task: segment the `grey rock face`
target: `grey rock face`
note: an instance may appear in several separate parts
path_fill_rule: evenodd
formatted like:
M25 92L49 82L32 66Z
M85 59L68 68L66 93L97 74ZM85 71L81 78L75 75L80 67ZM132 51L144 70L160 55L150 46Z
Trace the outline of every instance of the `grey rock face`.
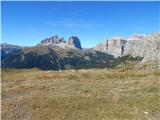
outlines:
M78 37L74 36L71 36L68 41L69 42L67 42L69 46L72 46L77 48L82 49L81 44L81 43Z
M107 41L96 46L93 50L102 52L110 54L115 56L115 57L127 55L130 55L134 57L140 56L138 57L143 57L143 61L158 60L160 60L160 32L159 32L148 35L145 35L135 34L132 36L127 39L129 40L125 40L120 38L113 38Z
M121 56L123 55L125 46L127 42L128 41L121 38L113 38L109 40L108 40L105 42L98 45L94 48L94 50L110 54L116 56L114 57Z

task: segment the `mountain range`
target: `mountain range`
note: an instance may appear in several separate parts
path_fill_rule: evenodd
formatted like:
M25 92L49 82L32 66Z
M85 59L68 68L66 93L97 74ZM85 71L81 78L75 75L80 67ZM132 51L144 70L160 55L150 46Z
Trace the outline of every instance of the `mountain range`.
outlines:
M137 61L141 62L154 61L160 60L160 32L156 32L151 34L147 35L136 34L126 39L118 37L114 37L103 42L99 44L92 48L87 49L83 49L81 45L80 39L76 36L72 36L67 40L64 39L64 37L60 37L57 35L47 38L41 41L37 45L30 47L25 47L3 43L1 45L1 66L7 68L39 68L45 70L50 70L48 69L57 70L69 69L74 68L74 69L87 68L114 68L122 64L126 64L129 61Z

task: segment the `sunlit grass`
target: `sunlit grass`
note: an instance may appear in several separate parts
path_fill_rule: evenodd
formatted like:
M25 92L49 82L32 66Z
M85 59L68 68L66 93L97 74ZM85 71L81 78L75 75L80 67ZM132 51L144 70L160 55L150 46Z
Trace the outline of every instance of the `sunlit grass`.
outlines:
M154 71L130 69L126 69L114 69L108 70L104 69L76 70L68 70L60 72L58 71L43 71L36 69L2 69L2 119L7 120L141 120L152 119L158 120L160 116L160 71Z

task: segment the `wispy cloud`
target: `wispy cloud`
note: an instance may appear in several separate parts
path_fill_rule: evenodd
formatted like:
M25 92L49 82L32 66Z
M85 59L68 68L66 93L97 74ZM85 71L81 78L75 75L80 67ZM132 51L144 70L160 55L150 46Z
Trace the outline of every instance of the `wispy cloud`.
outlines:
M71 19L69 20L62 20L54 22L48 22L45 24L49 25L54 28L70 28L83 29L81 28L87 29L96 28L101 26L101 25L96 23L92 21L88 21L80 20Z

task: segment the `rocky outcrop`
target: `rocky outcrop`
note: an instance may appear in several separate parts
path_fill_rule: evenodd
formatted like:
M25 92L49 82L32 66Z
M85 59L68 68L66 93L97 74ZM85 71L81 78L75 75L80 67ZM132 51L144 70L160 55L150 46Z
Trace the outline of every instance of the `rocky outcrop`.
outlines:
M81 43L78 37L74 36L71 36L67 42L69 46L72 46L77 48L82 49L81 44Z
M71 36L68 41L64 40L64 38L62 37L58 37L60 36L56 35L54 36L53 36L49 38L47 38L41 41L40 44L41 45L56 45L63 48L70 47L75 48L82 49L81 44L81 43L78 37L74 36Z
M110 39L106 41L105 42L98 45L94 48L94 50L102 52L113 55L117 57L118 56L122 56L124 52L125 44L126 46L127 41L121 38L113 38L111 39Z

